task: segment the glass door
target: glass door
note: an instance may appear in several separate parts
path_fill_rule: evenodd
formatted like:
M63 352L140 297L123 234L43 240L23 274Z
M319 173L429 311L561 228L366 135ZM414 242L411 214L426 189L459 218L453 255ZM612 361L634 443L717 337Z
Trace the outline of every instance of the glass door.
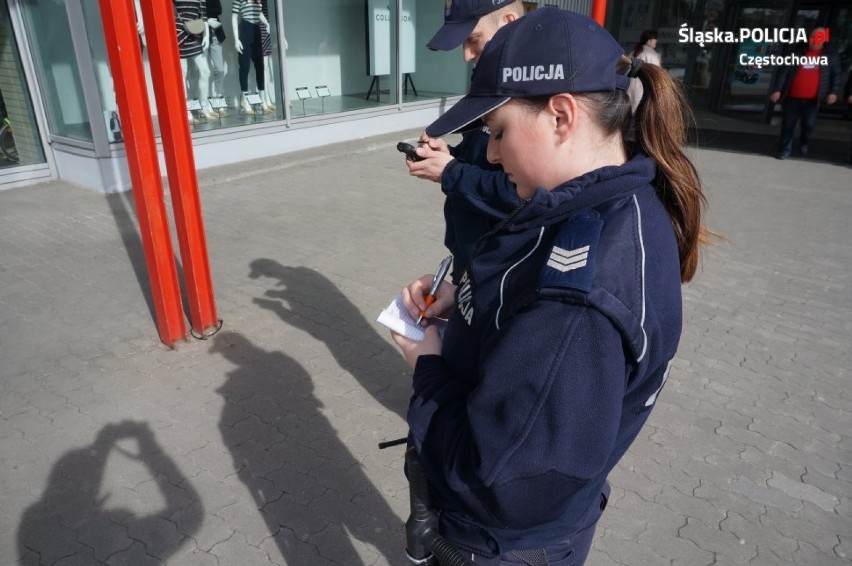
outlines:
M743 64L751 60L750 56L782 55L787 45L782 43L759 43L748 41L738 44L724 46L726 53L724 59L726 63L721 80L721 108L728 110L763 111L773 76L774 68ZM777 3L767 4L763 2L746 2L733 7L735 20L731 29L780 28L785 27L788 17L789 7Z
M45 154L34 117L32 102L26 78L24 74L13 28L7 0L0 0L0 120L0 171L18 167L45 163Z

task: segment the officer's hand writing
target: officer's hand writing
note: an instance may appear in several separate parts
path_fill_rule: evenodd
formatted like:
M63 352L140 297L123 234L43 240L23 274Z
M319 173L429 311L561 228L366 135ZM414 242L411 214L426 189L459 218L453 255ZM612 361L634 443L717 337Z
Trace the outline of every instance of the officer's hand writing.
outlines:
M414 368L418 357L421 355L441 355L442 341L436 326L431 326L426 328L424 340L420 341L411 340L392 331L392 337L401 350L405 360L409 367Z
M771 93L769 98L772 103L776 103L780 100L781 94L781 93L777 91L772 93Z
M402 289L401 293L404 303L408 309L411 316L416 320L420 316L420 311L424 311L424 320L420 324L426 324L426 319L437 317L446 318L453 305L456 286L446 282L441 283L436 294L434 303L427 307L425 298L429 291L435 276L430 274L421 277Z

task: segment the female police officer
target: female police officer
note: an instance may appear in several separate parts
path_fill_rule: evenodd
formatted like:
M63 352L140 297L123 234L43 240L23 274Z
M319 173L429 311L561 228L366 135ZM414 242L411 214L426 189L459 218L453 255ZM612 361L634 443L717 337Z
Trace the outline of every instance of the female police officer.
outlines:
M450 317L443 341L432 326L421 343L393 336L413 370L413 394L408 413L410 436L432 485L442 534L470 554L477 564L582 564L589 551L596 523L607 501L607 476L640 431L664 384L681 335L681 283L692 279L706 232L701 220L704 199L696 171L683 152L686 106L680 91L662 68L637 64L628 70L619 45L603 28L585 16L553 8L542 8L501 29L486 47L474 74L470 93L428 128L442 135L484 121L490 130L488 159L501 165L516 185L523 205L478 243L475 256L457 288L445 283L425 315ZM623 137L630 121L627 75L641 78L646 93L635 118L640 151L630 159ZM413 314L426 307L424 297L432 276L425 276L403 289L403 297Z

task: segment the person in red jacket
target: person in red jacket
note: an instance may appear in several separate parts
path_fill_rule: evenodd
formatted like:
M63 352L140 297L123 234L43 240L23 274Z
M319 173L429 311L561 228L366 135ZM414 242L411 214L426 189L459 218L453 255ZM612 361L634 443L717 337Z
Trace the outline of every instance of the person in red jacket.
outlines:
M840 78L841 73L839 60L826 50L824 38L827 34L825 28L817 28L811 32L807 51L802 55L807 58L815 59L823 57L827 58L828 66L811 63L802 64L797 67L784 67L775 79L770 97L771 102L776 103L783 98L783 118L777 159L786 159L790 156L796 123L801 119L799 151L802 156L807 156L809 139L815 127L820 104L823 100L828 105L834 104L838 97Z

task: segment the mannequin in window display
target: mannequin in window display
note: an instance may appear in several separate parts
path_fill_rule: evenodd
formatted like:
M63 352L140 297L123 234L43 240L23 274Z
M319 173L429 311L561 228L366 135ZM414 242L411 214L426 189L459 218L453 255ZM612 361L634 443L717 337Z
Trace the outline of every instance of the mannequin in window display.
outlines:
M223 97L225 92L224 89L224 62L222 50L222 45L226 37L225 31L220 19L222 12L221 0L206 0L206 14L210 37L208 52L208 57L210 69L212 76L212 96L217 97ZM219 114L223 115L225 111L224 108L219 110Z
M135 13L137 25L137 30L140 42L140 47L144 50L146 43L145 33L144 26L141 9L140 0L135 0L134 5L135 9Z
M197 74L197 87L198 97L202 104L207 101L209 93L210 66L203 55L209 44L210 32L210 26L205 24L203 33L199 35L189 33L184 27L184 22L199 19L204 19L206 14L206 8L203 0L174 0L177 37L181 66L187 98L191 96L188 79L189 66L192 65ZM218 114L213 113L209 106L201 112L202 119L218 119ZM188 110L188 118L191 123L198 123L192 112Z
M261 0L234 0L232 10L232 23L235 39L235 46L239 56L239 77L241 93L239 104L242 111L253 114L254 110L246 99L248 92L248 78L250 67L254 65L256 84L261 100L265 100L265 73L262 50L262 27L269 31L269 22L263 14ZM270 111L264 107L264 111Z
M264 27L261 31L261 44L264 66L265 90L262 98L265 112L272 113L275 111L274 90L274 73L272 57L272 44L270 30ZM269 17L268 0L261 0L262 12L265 18L269 21Z

